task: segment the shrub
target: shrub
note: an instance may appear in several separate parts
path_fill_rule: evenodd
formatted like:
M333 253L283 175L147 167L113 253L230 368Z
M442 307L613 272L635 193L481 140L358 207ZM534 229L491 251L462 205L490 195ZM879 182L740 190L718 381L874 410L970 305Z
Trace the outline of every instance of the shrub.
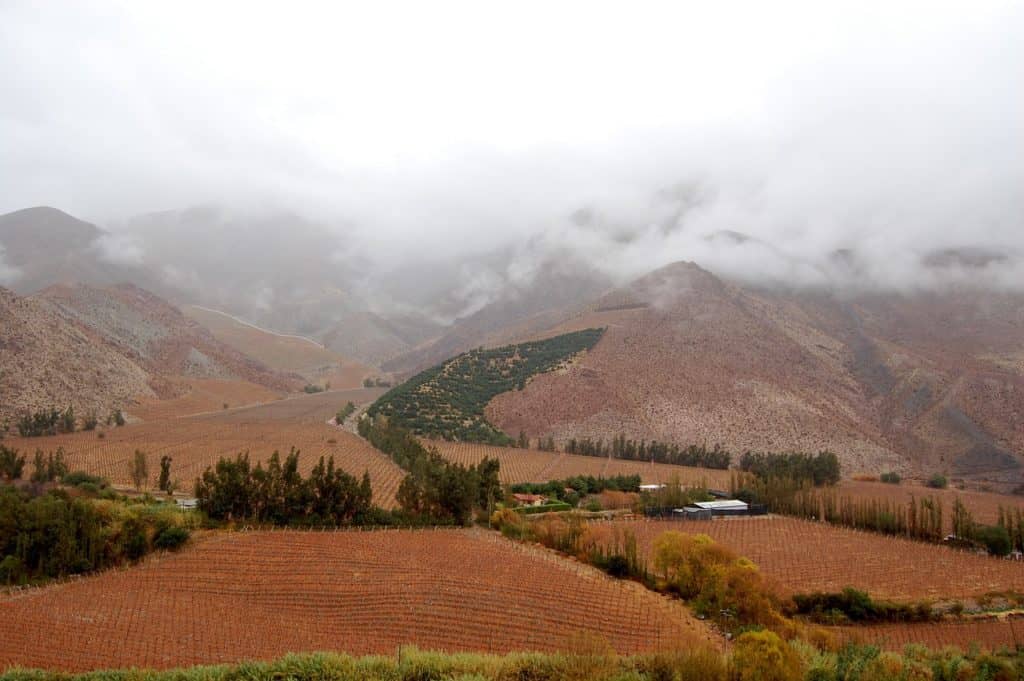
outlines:
M892 472L887 472L881 474L880 478L881 482L892 484L900 484L901 478L898 473Z
M926 483L928 487L939 489L945 489L948 485L948 481L946 477L940 473L936 473L931 476Z
M795 651L775 633L769 631L745 632L736 639L732 660L736 678L740 681L800 681L802 677L802 665Z
M189 531L185 528L177 526L168 526L161 529L154 538L153 543L154 547L159 549L172 550L176 549L183 545L189 539L190 535Z
M1009 554L1012 548L1012 543L1007 528L999 526L979 525L974 528L974 536L975 540L983 544L991 555L1000 556L1005 556Z

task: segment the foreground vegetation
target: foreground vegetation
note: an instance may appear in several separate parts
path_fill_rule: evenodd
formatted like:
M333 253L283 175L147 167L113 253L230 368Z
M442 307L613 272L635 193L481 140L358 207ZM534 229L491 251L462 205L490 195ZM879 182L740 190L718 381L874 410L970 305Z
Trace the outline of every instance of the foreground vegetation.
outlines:
M484 408L490 400L499 394L524 387L530 377L556 369L577 354L593 347L603 334L603 329L588 329L548 339L491 349L481 348L464 353L422 372L384 395L371 405L367 413L370 417L385 416L395 425L409 430L418 435L453 440L507 446L515 445L515 440L488 422L484 415Z
M573 650L561 654L519 653L504 655L429 652L403 647L394 657L376 656L359 657L330 653L291 654L276 660L162 671L125 670L70 674L34 670L12 669L0 675L0 681L271 681L283 680L352 681L422 681L449 679L456 681L670 681L974 681L1008 681L1024 677L1024 659L1018 654L945 651L934 651L911 646L902 654L883 652L875 646L849 646L833 651L821 651L800 641L788 643L770 632L748 632L737 638L730 654L706 648L636 656L618 656L601 640L581 634Z
M153 550L178 548L189 539L188 520L174 506L132 501L114 494L104 480L84 473L65 473L48 480L22 485L0 482L0 583L9 585L34 583L113 567L138 560Z

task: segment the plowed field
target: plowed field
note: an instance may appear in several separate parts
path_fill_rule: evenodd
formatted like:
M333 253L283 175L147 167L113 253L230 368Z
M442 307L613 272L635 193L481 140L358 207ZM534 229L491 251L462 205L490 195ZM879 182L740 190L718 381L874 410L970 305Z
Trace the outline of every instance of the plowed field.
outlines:
M70 470L82 470L108 478L114 485L131 485L129 464L136 449L146 452L150 474L149 486L155 486L160 458L164 455L172 456L171 477L180 481L182 490L189 490L201 472L221 458L248 451L252 462L267 460L276 449L284 456L293 445L300 450L300 469L305 474L316 464L320 456L334 456L337 465L356 477L369 470L376 503L384 507L394 507L394 495L404 474L391 460L357 436L325 423L350 399L358 404L368 402L380 394L379 388L325 393L280 400L256 407L228 410L185 418L175 418L104 429L102 440L97 431L28 439L15 438L4 442L30 455L37 447L49 451L63 446Z
M932 623L895 624L838 628L843 636L854 641L877 644L889 650L900 651L908 644L920 644L936 649L948 646L956 646L964 650L976 643L981 649L996 650L1005 646L1012 650L1024 643L1024 620L1011 618L1001 619L991 619L955 621Z
M778 516L728 518L705 521L625 521L615 524L631 527L644 551L649 553L656 537L667 530L706 534L756 563L765 575L778 584L784 593L805 593L819 591L838 591L847 585L866 590L874 597L901 601L978 596L993 591L1024 590L1024 566L1020 562L975 555L945 547Z
M720 641L678 601L661 597L632 582L614 580L596 570L538 548L514 543L482 530L393 530L389 531L220 533L176 554L168 554L131 569L115 571L0 599L0 668L16 665L77 671L128 666L160 668L276 657L288 652L328 650L362 654L393 654L401 644L446 651L554 651L574 648L581 636L600 636L622 654L709 643L718 646Z
M644 483L661 483L676 478L684 485L705 485L728 489L730 478L729 471L596 457L542 451L490 446L472 443L459 443L429 440L424 443L435 447L446 459L465 464L474 464L486 457L497 458L501 464L501 480L506 483L533 482L562 479L579 475L603 476L626 475L640 475Z

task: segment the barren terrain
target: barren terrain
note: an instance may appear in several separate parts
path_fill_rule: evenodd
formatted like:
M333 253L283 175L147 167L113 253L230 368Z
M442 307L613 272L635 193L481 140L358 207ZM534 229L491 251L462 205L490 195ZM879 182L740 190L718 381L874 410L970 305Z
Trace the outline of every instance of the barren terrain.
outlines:
M969 294L843 298L832 295L759 290L728 283L692 264L678 262L599 299L587 311L571 314L544 334L549 336L582 327L607 326L607 332L594 348L569 370L535 377L522 391L505 393L492 400L485 415L508 434L523 431L532 438L611 437L621 432L632 438L688 443L720 443L733 452L831 449L839 455L846 475L892 471L924 476L936 471L1010 488L1024 479L1020 454L1024 449L1024 379L1015 360L1024 341L1023 301L1017 296Z

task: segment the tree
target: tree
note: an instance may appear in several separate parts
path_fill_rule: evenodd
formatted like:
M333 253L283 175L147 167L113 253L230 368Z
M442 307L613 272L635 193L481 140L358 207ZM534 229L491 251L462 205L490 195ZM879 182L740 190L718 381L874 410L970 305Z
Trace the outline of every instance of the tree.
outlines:
M92 412L87 415L83 421L83 429L87 431L94 431L98 424L98 419L95 413Z
M0 477L8 481L20 479L26 462L25 455L19 456L18 450L0 445Z
M130 475L136 489L141 490L143 486L148 480L148 467L146 454L140 450L135 450L133 457L129 464Z
M932 488L943 489L947 487L948 483L947 479L944 475L937 473L931 476L927 482L927 485Z
M31 482L36 483L43 483L56 481L68 473L67 465L64 459L64 452L62 448L58 448L56 452L52 452L44 457L42 450L37 449L33 461L33 472L30 478Z
M170 466L172 462L172 458L167 455L161 456L160 465L160 471L158 481L158 487L160 490L170 494L172 491L170 476Z
M528 449L530 444L529 439L525 433L525 432L521 430L518 437L517 446L522 449Z
M66 410L61 414L60 423L60 428L63 433L71 433L75 432L76 426L76 420L72 406L68 406Z

